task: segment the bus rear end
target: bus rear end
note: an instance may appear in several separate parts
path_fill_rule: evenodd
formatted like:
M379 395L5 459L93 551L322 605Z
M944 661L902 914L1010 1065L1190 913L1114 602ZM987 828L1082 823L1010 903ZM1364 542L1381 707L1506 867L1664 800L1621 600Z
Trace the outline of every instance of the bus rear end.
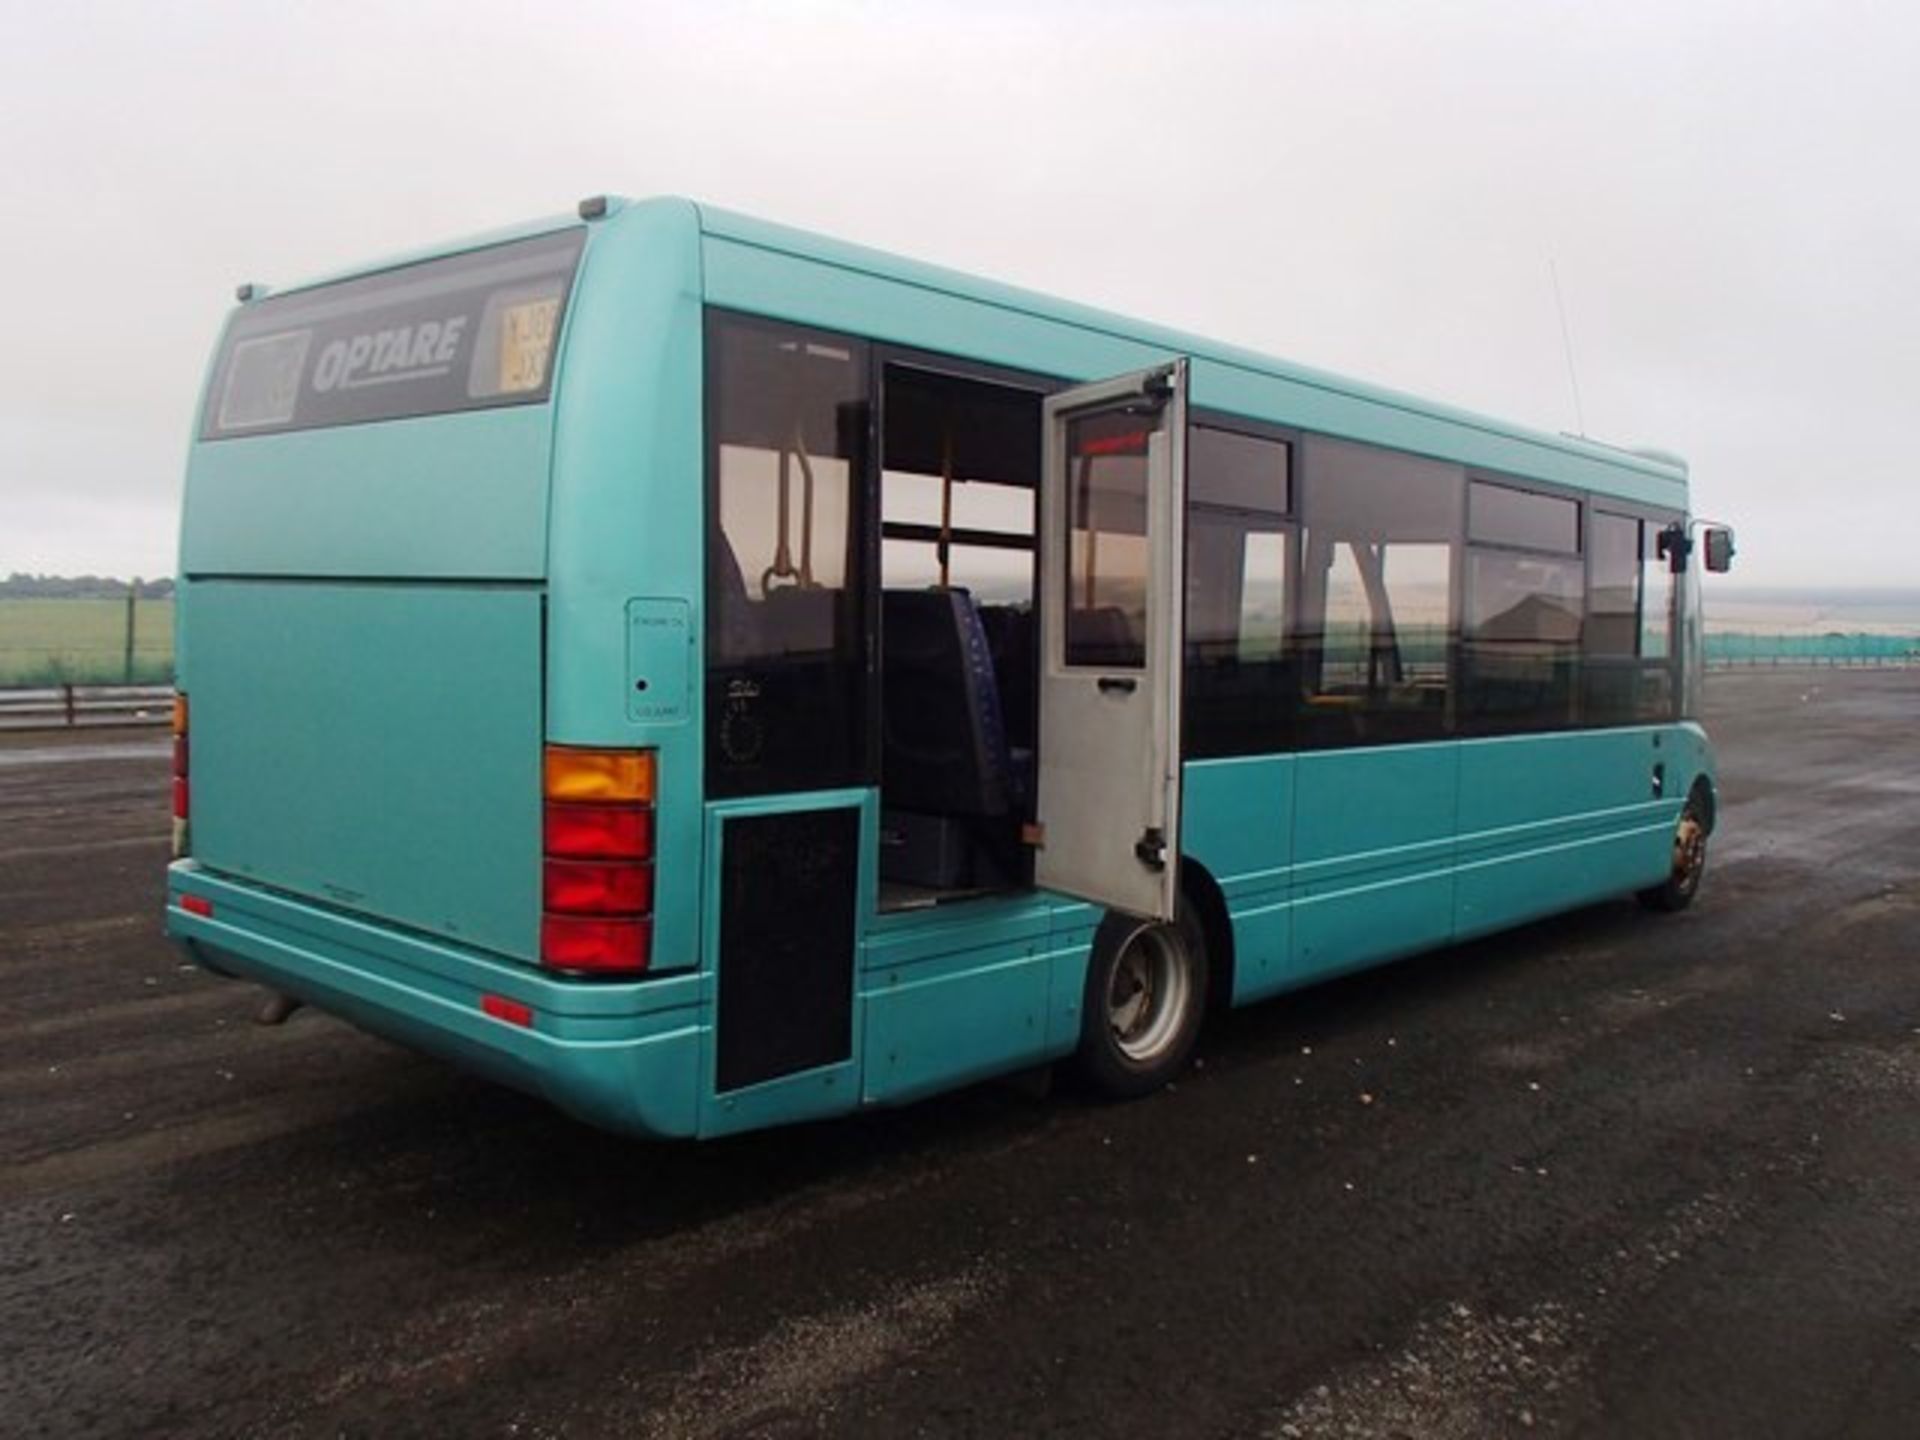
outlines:
M691 996L654 954L653 877L659 754L626 731L616 695L612 732L557 738L549 692L558 647L593 624L552 625L554 611L587 604L592 589L555 575L553 530L572 512L555 497L566 337L579 307L588 227L573 225L242 304L215 358L188 474L182 536L175 863L170 873L168 927L209 969L250 978L375 1031L474 1067L603 1124L662 1134L692 1131ZM628 623L617 597L601 629Z

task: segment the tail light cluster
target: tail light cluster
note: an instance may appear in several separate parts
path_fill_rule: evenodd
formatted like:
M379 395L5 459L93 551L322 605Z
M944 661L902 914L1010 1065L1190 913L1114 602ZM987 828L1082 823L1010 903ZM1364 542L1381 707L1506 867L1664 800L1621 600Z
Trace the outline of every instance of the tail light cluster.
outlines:
M189 769L188 702L186 694L175 693L172 711L172 783L171 787L172 853L176 859L188 854L189 835L188 828L190 809Z
M544 759L544 803L542 964L554 970L598 974L644 973L651 959L657 781L657 756L653 750L609 750L548 745Z

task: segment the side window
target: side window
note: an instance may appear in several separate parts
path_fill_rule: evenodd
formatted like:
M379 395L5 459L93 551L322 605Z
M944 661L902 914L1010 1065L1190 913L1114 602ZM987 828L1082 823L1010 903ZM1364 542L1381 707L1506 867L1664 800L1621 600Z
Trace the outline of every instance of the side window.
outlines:
M1265 753L1291 748L1290 719L1298 687L1285 649L1296 534L1290 519L1293 446L1276 438L1196 424L1189 429L1184 740L1188 756L1203 757Z
M710 413L707 584L707 746L709 791L721 796L831 787L862 782L867 772L865 592L860 495L869 414L866 353L858 341L734 316L713 315L708 328Z
M1674 577L1666 560L1657 553L1662 521L1595 509L1592 516L1589 564L1589 624L1586 638L1585 719L1592 724L1624 724L1674 717L1678 695L1672 666Z
M1469 542L1461 671L1461 729L1478 733L1566 728L1574 722L1585 603L1585 575L1580 557L1580 506L1576 500L1475 480L1469 491Z
M1300 741L1307 746L1332 746L1439 738L1450 730L1452 697L1450 663L1455 563L1466 482L1458 466L1347 442L1312 438L1305 444L1298 646L1301 662Z

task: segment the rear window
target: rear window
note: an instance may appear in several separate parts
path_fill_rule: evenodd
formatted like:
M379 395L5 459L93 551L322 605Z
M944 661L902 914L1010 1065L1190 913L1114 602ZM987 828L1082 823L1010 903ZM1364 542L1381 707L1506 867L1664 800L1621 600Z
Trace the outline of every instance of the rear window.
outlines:
M224 337L203 414L201 438L209 440L539 402L549 398L555 344L584 238L584 230L574 229L262 300L248 306L235 318Z

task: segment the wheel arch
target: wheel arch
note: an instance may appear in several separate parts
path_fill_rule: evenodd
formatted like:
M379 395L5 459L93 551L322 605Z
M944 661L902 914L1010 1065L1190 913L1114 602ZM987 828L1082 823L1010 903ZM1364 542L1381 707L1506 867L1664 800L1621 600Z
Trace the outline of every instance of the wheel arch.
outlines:
M1704 826L1710 836L1716 828L1717 818L1717 789L1712 776L1703 773L1696 776L1688 792L1688 798L1699 806Z
M1200 926L1207 957L1209 1010L1226 1009L1232 1004L1235 963L1233 928L1223 893L1215 879L1202 863L1189 857L1181 857L1179 878L1181 903L1190 907Z

